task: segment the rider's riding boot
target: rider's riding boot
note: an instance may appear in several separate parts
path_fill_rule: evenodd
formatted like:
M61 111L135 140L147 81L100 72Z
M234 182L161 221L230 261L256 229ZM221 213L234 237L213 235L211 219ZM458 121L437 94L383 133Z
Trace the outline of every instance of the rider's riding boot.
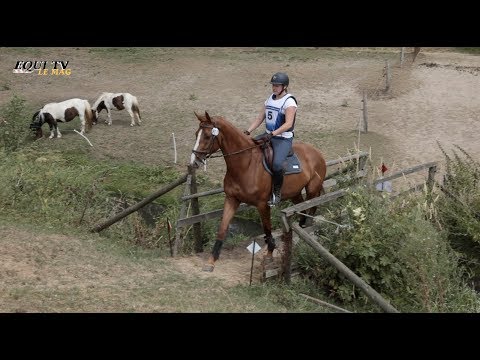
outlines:
M281 171L279 171L273 172L273 191L271 199L267 202L269 206L274 206L278 204L281 200L281 189L283 182L284 173L282 169Z

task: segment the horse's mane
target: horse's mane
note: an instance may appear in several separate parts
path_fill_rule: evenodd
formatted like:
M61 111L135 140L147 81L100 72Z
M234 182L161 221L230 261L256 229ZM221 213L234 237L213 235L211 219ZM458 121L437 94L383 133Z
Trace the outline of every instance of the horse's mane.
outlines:
M234 131L240 134L243 134L242 130L230 121L223 116L219 116L221 115L217 116L212 116L212 120L217 122L219 125L227 127L232 129L232 131Z
M211 123L217 125L220 129L224 127L231 129L241 134L243 134L242 130L235 125L224 116L220 115L209 115L210 119L211 119ZM209 122L206 115L202 114L199 114L195 113L198 118L203 122Z

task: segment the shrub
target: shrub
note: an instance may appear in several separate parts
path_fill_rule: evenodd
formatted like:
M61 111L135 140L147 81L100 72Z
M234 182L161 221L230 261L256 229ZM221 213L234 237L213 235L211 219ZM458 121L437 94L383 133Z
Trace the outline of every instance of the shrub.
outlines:
M316 232L325 247L349 268L401 311L420 312L456 311L460 308L464 311L476 311L478 304L475 294L461 281L462 269L458 263L458 257L448 244L445 233L438 230L426 215L424 203L425 195L419 196L412 195L392 200L386 195L381 196L366 188L356 188L333 206L325 216L331 223L323 223L321 229ZM306 246L300 245L295 254L300 267L307 271L319 286L329 291L338 301L349 302L359 299L365 303L369 301L366 295L357 288L333 267Z
M31 140L31 131L29 127L29 120L31 116L25 107L25 100L22 98L14 95L10 102L3 106L0 110L0 148L3 148L7 152L11 152L16 150Z
M458 146L455 146L457 150L450 156L440 147L446 159L446 173L444 177L443 193L436 205L436 221L440 228L446 230L451 246L462 254L462 262L466 265L470 272L470 279L475 283L479 283L480 277L480 163L476 161L466 152Z

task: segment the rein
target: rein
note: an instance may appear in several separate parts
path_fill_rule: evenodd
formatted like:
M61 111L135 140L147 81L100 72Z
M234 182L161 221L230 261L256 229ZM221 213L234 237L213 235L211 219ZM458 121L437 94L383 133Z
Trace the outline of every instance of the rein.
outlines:
M229 156L239 154L246 151L262 145L263 144L256 144L250 147L233 152L225 154L213 155L214 154L220 150L220 149L215 152L215 153L211 153L209 152L212 147L214 142L217 137L217 135L213 135L209 146L207 151L203 151L193 150L191 151L196 155L201 154L205 154L205 158L203 159L212 158L226 157ZM205 128L207 128L218 129L215 124L211 125L200 125L200 127Z
M226 154L224 154L213 156L212 154L208 157L213 158L224 157L238 154L246 151L256 147L261 146L261 144L259 145L255 145L241 150ZM217 152L219 151L218 149Z

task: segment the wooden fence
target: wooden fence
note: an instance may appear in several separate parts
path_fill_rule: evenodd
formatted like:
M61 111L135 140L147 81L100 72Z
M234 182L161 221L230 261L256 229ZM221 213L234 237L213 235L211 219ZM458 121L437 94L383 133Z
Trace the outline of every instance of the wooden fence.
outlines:
M195 169L189 167L185 190L181 199L182 203L179 216L176 225L176 230L175 241L173 247L173 253L175 257L182 248L185 230L188 226L193 225L193 229L194 247L196 252L201 252L203 248L200 223L211 219L223 216L223 209L219 209L203 213L199 213L199 207L198 198L216 194L223 193L224 189L220 188L198 193L197 192L197 186L195 178ZM369 154L366 152L359 152L359 153L332 160L326 162L327 168L336 165L348 163L352 165L333 172L328 175L324 184L324 188L332 187L336 182L332 177L346 171L353 166L357 167L357 173L359 177L364 176L365 172L364 170L367 158ZM238 213L251 207L247 204L241 203L237 211ZM187 216L188 209L191 208L192 216Z

